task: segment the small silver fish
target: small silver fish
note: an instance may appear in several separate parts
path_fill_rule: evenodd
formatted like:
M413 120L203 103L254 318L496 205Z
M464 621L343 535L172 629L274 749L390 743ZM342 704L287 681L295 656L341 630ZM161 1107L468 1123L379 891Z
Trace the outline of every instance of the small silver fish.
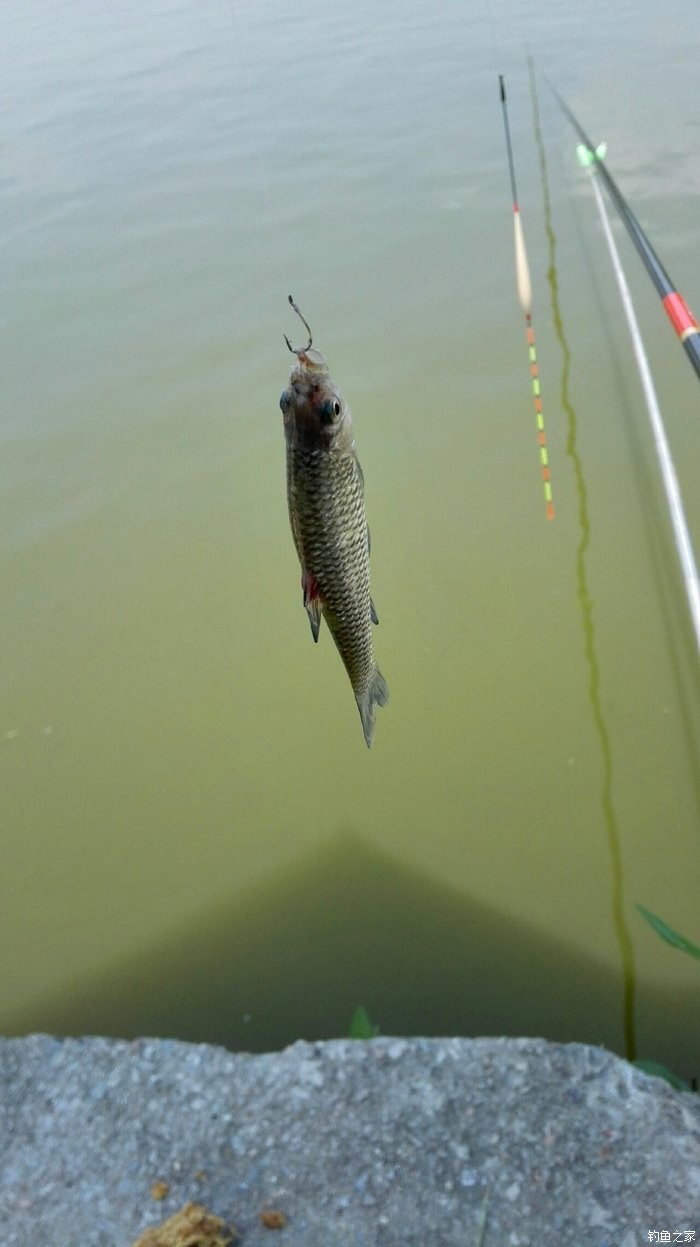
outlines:
M364 477L355 452L350 409L331 377L324 357L312 347L312 336L308 324L290 294L289 302L308 330L309 340L305 348L294 348L285 334L288 349L296 356L289 383L280 400L286 438L288 507L292 534L302 570L303 603L308 615L314 641L318 640L321 621L324 617L351 680L368 748L372 745L377 706L388 703L389 691L374 657L371 626L379 621L370 594L370 540L364 505Z

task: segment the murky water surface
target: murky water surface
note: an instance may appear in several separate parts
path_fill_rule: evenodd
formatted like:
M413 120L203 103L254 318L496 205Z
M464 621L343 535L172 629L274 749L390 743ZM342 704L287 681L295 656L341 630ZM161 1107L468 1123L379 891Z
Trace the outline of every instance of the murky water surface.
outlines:
M698 965L659 942L633 908L637 900L700 940L700 673L648 421L591 190L575 162L573 137L542 79L549 75L594 136L608 140L610 167L691 305L700 309L698 34L693 11L643 3L470 6L455 2L253 4L241 0L93 4L83 0L10 0L3 21L2 325L0 767L0 1028L178 1034L256 1048L344 1032L361 1002L385 1032L538 1034L605 1043L698 1074ZM325 629L314 648L303 609L284 496L284 448L278 400L291 364L282 333L299 334L285 298L292 290L353 409L370 519L377 655L393 694L368 754L348 681ZM616 224L696 545L700 549L700 392L635 252ZM514 291L511 204L497 75L506 74L520 204L532 270L535 321L556 518L546 521L522 314ZM542 135L537 145L526 53L535 55Z

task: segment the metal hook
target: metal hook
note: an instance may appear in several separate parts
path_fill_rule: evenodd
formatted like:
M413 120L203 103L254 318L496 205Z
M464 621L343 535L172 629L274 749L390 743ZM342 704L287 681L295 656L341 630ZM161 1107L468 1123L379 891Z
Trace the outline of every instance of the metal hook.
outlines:
M284 335L286 343L290 352L298 355L303 351L308 350L312 344L312 336L310 328L307 322L296 303L295 303L291 294L288 297L289 303L293 309L302 321L309 335L309 340L306 348L294 348L286 334Z

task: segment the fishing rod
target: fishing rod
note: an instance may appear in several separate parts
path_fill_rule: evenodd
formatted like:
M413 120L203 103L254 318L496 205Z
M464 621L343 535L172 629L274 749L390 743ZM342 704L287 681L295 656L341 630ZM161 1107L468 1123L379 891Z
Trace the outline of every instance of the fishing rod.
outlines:
M545 79L549 88L586 148L597 162L597 169L617 209L659 295L667 315L691 362L696 373L700 379L700 327L692 312L665 269L646 235L601 158L596 155L596 148L568 106L553 86Z
M541 398L541 390L532 315L532 287L518 200L504 80L503 76L499 75L500 95L502 106L513 203L515 260L517 293L525 318L533 397L536 416L547 518L554 519L554 513L547 447Z
M700 653L700 579L682 501L681 493L662 418L647 356L626 279L612 231L598 179L605 166L601 163L605 145L593 152L586 144L581 144L577 150L579 163L591 173L591 182L618 285L634 349L646 401L675 539L698 649Z

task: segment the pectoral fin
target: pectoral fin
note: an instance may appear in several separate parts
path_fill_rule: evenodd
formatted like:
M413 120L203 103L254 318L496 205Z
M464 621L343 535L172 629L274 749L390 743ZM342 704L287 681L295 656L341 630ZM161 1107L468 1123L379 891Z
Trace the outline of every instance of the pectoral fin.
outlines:
M370 597L370 615L372 621L376 626L379 622L375 606L372 599Z
M302 575L303 603L308 615L314 642L317 642L322 618L322 604L318 584L312 573L304 571Z

